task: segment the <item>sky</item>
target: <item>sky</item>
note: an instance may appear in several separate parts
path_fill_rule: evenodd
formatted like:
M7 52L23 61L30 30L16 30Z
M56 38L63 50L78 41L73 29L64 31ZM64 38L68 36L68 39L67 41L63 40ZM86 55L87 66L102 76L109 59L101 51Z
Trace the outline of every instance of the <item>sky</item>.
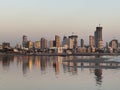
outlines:
M68 36L72 34L72 32L73 32L79 36L79 39L83 38L84 39L86 43L88 43L89 37L89 35L94 35L94 32L100 23L103 28L103 38L104 42L108 42L114 38L119 40L120 41L120 4L120 0L0 0L0 44L5 41L7 42L11 42L12 45L15 45L17 43L21 43L22 41L22 37L23 35L27 35L29 39L30 40L35 41L40 40L41 37L44 37L49 40L54 39L54 35L58 35L62 38L64 35Z

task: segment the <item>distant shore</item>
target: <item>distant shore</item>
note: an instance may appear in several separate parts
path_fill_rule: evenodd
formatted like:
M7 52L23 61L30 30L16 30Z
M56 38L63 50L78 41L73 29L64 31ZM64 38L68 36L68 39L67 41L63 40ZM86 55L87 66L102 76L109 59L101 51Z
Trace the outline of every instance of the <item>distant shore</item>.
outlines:
M119 56L120 54L120 53L74 53L70 54L64 53L41 53L37 54L35 53L31 54L29 53L25 54L17 53L0 53L0 55L19 55L32 56Z

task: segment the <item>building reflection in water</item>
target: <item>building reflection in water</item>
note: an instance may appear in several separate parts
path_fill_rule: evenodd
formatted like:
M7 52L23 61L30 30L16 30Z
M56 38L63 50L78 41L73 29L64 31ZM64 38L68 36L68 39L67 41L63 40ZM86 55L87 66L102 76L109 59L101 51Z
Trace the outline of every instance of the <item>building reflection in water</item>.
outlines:
M73 60L77 58L74 56L70 56L66 58L63 58L70 61L66 62L62 62L65 64L63 64L64 72L69 72L73 75L76 75L78 71L77 70L78 63L73 61ZM72 61L74 62L71 62Z
M96 85L97 85L101 86L102 84L103 75L102 77L103 74L103 69L116 69L120 68L120 63L116 62L108 61L110 62L103 60L105 59L97 59L95 58L90 60L90 59L85 60L87 59L78 59L78 62L77 60L73 58L73 59L72 61L71 57L67 58L68 61L63 61L63 63L64 73L69 72L74 73L78 73L78 72L77 68L81 68L81 71L85 71L83 70L87 68L87 70L88 68L91 74L92 72L95 76Z
M25 59L28 59L24 61L23 66L24 70L23 68L24 71L22 72L26 73L28 69L29 70L33 70L32 69L34 65L37 69L40 69L42 74L45 74L47 69L48 69L49 66L53 66L51 67L55 69L55 74L58 74L56 75L60 74L60 69L62 58L63 57L57 57L59 56L55 57L57 56L53 57L41 56L27 56L29 57Z
M13 56L2 56L1 60L2 58L2 65L4 70L8 70L10 66L10 62L13 62Z
M10 65L10 57L5 56L1 59L3 59L2 63L4 68L7 67L11 66Z
M103 74L102 70L105 69L113 69L120 68L120 64L118 63L112 63L114 62L106 63L101 63L96 61L90 62L92 61L85 62L81 60L80 62L75 60L82 58L83 59L86 57L81 57L79 58L75 56L62 57L58 56L49 56L51 57L47 56L1 56L0 59L0 63L4 70L9 70L10 66L11 65L15 64L20 68L22 69L23 75L27 75L34 70L37 69L42 73L40 74L44 74L49 73L48 70L51 72L51 71L55 73L55 75L60 75L62 73L62 69L61 71L62 68L64 73L68 73L74 75L78 74L78 72L80 72L79 67L83 72L86 68L89 69L90 73L93 73L91 74L95 75L95 80L97 85L102 85L102 78L103 80L102 76ZM67 60L69 61L64 61Z
M35 66L37 69L40 69L40 66L41 66L41 71L44 68L44 66L45 65L44 62L46 62L46 59L43 58L43 57L39 57L39 56L23 56L23 60L22 61L23 63L22 62L23 74L27 74L28 71L31 71L33 68ZM41 63L43 63L41 64ZM43 65L42 64L43 64Z
M48 58L50 59L50 65L54 68L56 76L57 75L61 74L60 73L60 71L61 65L62 57L58 56L54 56L56 57L52 57Z
M15 64L17 64L18 68L21 68L22 62L22 57L20 56L14 56L13 59Z
M40 61L40 57L36 56L35 57L35 65L38 70L39 70L41 65Z
M42 56L41 55L40 60L41 64L40 62L41 70L42 74L45 74L46 73L47 63L47 57L46 56Z
M30 56L23 56L22 61L22 65L23 75L26 75L29 69L29 61L28 57Z
M98 85L101 85L102 83L102 69L100 67L100 63L98 63L94 64L98 67L100 68L95 68L94 71L94 73L96 77L95 76L96 80L96 84Z

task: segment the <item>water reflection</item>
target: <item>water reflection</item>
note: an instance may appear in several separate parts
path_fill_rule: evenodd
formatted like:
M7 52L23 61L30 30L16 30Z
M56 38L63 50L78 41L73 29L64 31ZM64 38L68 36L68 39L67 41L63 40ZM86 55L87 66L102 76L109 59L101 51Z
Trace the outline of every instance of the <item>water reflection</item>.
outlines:
M90 74L91 73L94 73L95 77L96 85L101 86L103 81L102 82L103 76L102 77L103 74L103 69L116 69L120 68L120 62L116 62L112 61L113 62L109 61L110 62L103 60L105 59L100 58L102 59L97 60L96 58L92 58L88 59L86 57L86 59L82 57L82 58L79 59L75 57L69 57L67 61L65 59L65 63L64 61L63 64L65 72L68 70L69 73L70 71L73 75L78 73L78 69L81 68L81 71L84 71L84 69L89 69Z
M29 68L29 61L28 57L23 57L22 64L22 70L24 75L28 72Z
M27 74L27 72L32 70L33 68L34 67L41 70L42 73L44 74L47 67L47 57L43 56L42 57L34 56L24 56L22 60L22 66L23 74Z
M62 61L62 57L53 57L39 56L24 56L23 55L22 59L21 63L22 61L22 66L23 74L26 74L33 69L34 66L35 68L40 70L42 74L45 74L47 69L49 69L47 68L52 66L52 68L53 68L56 75L59 75L60 73L60 68Z
M95 73L94 71L96 78L95 76L96 79L96 83L97 85L101 85L102 83L102 69L95 69Z
M2 63L3 69L7 71L9 69L10 63L11 62L13 61L13 57L3 56L4 57L0 57L0 63Z
M10 67L12 67L16 68L16 65L19 70L22 70L23 76L29 75L30 73L29 74L30 70L32 73L34 70L38 70L42 75L53 72L55 76L56 75L60 75L62 73L67 74L65 73L72 75L77 75L81 72L85 71L86 69L89 70L90 75L92 72L93 78L95 77L96 86L97 85L102 85L103 81L103 76L104 78L103 74L103 72L104 74L103 69L115 69L120 68L120 64L119 63L111 62L99 62L93 61L93 58L96 59L93 57L90 57L88 58L92 60L90 61L86 61L85 57L77 57L71 56L67 57L53 56L48 57L50 56L9 56L5 55L7 56L1 56L0 59L0 66L2 66L4 71L9 71ZM85 59L83 60L76 60L78 59ZM69 60L67 61L64 60Z
M78 66L77 63L78 62L63 62L63 64L64 72L68 72L73 75L77 75L78 71L76 66ZM70 60L70 61L74 59L76 59L76 57L72 56L68 56L70 57L65 57L64 60Z
M94 73L96 77L95 76L96 80L96 85L101 85L102 83L102 69L100 63L95 63L95 67L99 67L100 68L95 68L94 71Z
M60 74L60 66L62 58L60 57L49 57L49 58L51 61L51 63L55 71L55 74L58 75Z

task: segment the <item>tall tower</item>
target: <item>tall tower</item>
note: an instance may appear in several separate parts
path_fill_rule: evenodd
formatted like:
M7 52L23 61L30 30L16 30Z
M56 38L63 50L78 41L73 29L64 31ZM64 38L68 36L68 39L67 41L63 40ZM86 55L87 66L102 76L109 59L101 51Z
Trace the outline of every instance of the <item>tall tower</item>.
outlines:
M81 47L84 47L84 41L85 40L81 39Z
M94 47L95 46L94 37L95 36L89 36L89 43L90 47Z
M56 47L60 47L60 36L56 35L55 34L55 39Z
M45 38L41 38L41 49L46 49L47 47L47 40Z
M28 41L27 36L23 35L23 39L22 43L23 47L27 48L25 47L27 47L27 43Z
M77 43L78 39L78 36L76 35L72 35L68 37L72 40L73 40L73 48L75 54L76 52L77 47L78 45L78 41Z
M103 44L102 35L102 28L99 24L99 27L96 27L96 31L94 32L95 40L95 47L98 48L103 48Z

